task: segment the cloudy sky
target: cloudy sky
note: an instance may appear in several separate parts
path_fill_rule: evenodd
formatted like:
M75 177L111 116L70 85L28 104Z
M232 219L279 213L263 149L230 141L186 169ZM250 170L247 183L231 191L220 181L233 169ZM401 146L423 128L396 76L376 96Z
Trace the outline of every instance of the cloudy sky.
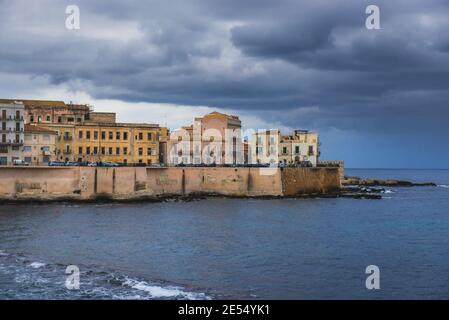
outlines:
M401 1L325 0L246 0L122 1L0 0L0 98L54 99L93 104L98 111L116 111L120 121L159 123L174 128L191 123L193 117L214 110L234 113L241 117L246 128L278 128L289 130L296 128L318 130L321 134L323 159L344 159L348 167L449 168L449 0L407 0ZM365 26L366 8L370 3L380 7L380 30L368 30ZM73 4L80 8L80 30L68 30L65 26L67 5Z

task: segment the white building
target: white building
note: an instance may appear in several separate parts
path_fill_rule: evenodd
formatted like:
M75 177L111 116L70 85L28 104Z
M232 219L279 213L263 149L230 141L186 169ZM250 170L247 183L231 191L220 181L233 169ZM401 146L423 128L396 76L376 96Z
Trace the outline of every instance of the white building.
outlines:
M22 148L24 141L24 117L25 109L23 104L18 102L7 104L0 104L0 165L12 164L13 160L18 159L22 159Z
M318 160L320 155L319 146L319 133L305 130L295 130L293 134L287 135L283 135L279 129L272 129L258 132L252 135L251 146L251 158L253 163L263 164L302 165L309 165L315 167L318 165Z

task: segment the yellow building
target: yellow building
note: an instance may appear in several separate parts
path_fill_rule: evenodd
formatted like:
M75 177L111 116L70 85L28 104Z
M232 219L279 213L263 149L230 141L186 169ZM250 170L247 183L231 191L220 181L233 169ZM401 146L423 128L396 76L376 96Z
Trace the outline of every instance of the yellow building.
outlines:
M155 124L108 123L94 123L86 122L78 125L60 124L43 124L41 125L58 132L56 148L57 161L94 162L100 161L107 162L113 162L127 164L135 164L139 163L148 165L164 163L164 145L167 141L168 129Z

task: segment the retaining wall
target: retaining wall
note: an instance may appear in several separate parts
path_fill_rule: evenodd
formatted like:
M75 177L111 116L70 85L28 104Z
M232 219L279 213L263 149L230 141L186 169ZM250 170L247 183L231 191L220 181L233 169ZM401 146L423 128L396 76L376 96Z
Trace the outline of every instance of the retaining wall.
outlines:
M152 197L178 195L207 194L242 197L253 196L290 196L330 192L340 188L339 170L335 168L232 168L210 167L181 167L161 168L125 167L0 167L0 199L38 199L42 200L63 198L82 199L93 199L97 197L106 197L118 199L131 199L141 197Z

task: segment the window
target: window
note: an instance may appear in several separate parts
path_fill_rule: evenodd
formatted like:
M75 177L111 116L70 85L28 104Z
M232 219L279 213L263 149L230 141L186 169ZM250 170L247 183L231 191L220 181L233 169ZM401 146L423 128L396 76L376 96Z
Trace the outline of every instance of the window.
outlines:
M109 132L109 140L113 140L113 132Z
M120 140L121 136L120 132L116 132L116 140Z
M299 154L300 153L300 149L299 146L295 146L295 154Z
M86 139L90 139L91 137L91 132L90 131L86 131Z
M62 117L60 116L58 116L58 123L61 123L62 121Z
M123 134L123 140L127 140L128 138L128 134L129 133L125 132Z
M31 113L30 118L30 122L34 122L34 117Z
M20 135L18 134L16 134L15 138L15 142L18 143L20 143Z
M38 122L41 123L42 121L42 117L40 116L38 116Z
M98 138L98 131L94 131L94 140L97 140Z
M118 146L116 149L116 154L119 155L120 153L120 149Z
M24 146L23 149L24 152L31 152L32 150L31 146Z
M96 154L94 155L98 154L98 147L94 147L93 150L93 154Z
M50 150L50 147L48 146L43 146L42 149L42 151L47 152L51 151Z
M90 152L90 147L86 147L86 154L88 154L89 156Z
M79 139L83 139L83 131L79 131Z
M102 147L101 150L102 155L105 155L105 147Z
M151 141L152 139L152 133L147 133L147 140Z
M49 122L51 122L51 118L48 114L46 117L46 121Z
M138 136L139 134L139 140L143 140L143 133L141 132L139 132Z
M123 154L126 155L127 155L128 149L129 148L125 147L123 149Z
M77 118L77 122L79 123L83 121L82 120L81 118Z
M283 147L283 154L288 154L287 147Z
M152 153L151 154L152 150L151 148L147 148L147 154L149 157Z
M16 131L21 131L20 128L20 122L17 122L16 125Z
M102 131L101 134L101 139L104 140L106 139L106 132Z
M82 154L83 152L83 148L81 147L79 147L78 154Z
M311 144L308 148L308 155L310 156L314 155L314 149L312 145Z
M2 119L6 119L7 118L6 111L7 110L2 110Z
M32 161L32 157L24 157L24 161L28 163L31 163Z
M2 134L2 142L5 143L6 141L6 134Z
M2 122L2 130L6 130L6 122Z
M139 156L142 156L143 154L143 148L139 148L138 151Z
M109 155L112 155L113 153L113 148L111 147L109 147L108 152Z

